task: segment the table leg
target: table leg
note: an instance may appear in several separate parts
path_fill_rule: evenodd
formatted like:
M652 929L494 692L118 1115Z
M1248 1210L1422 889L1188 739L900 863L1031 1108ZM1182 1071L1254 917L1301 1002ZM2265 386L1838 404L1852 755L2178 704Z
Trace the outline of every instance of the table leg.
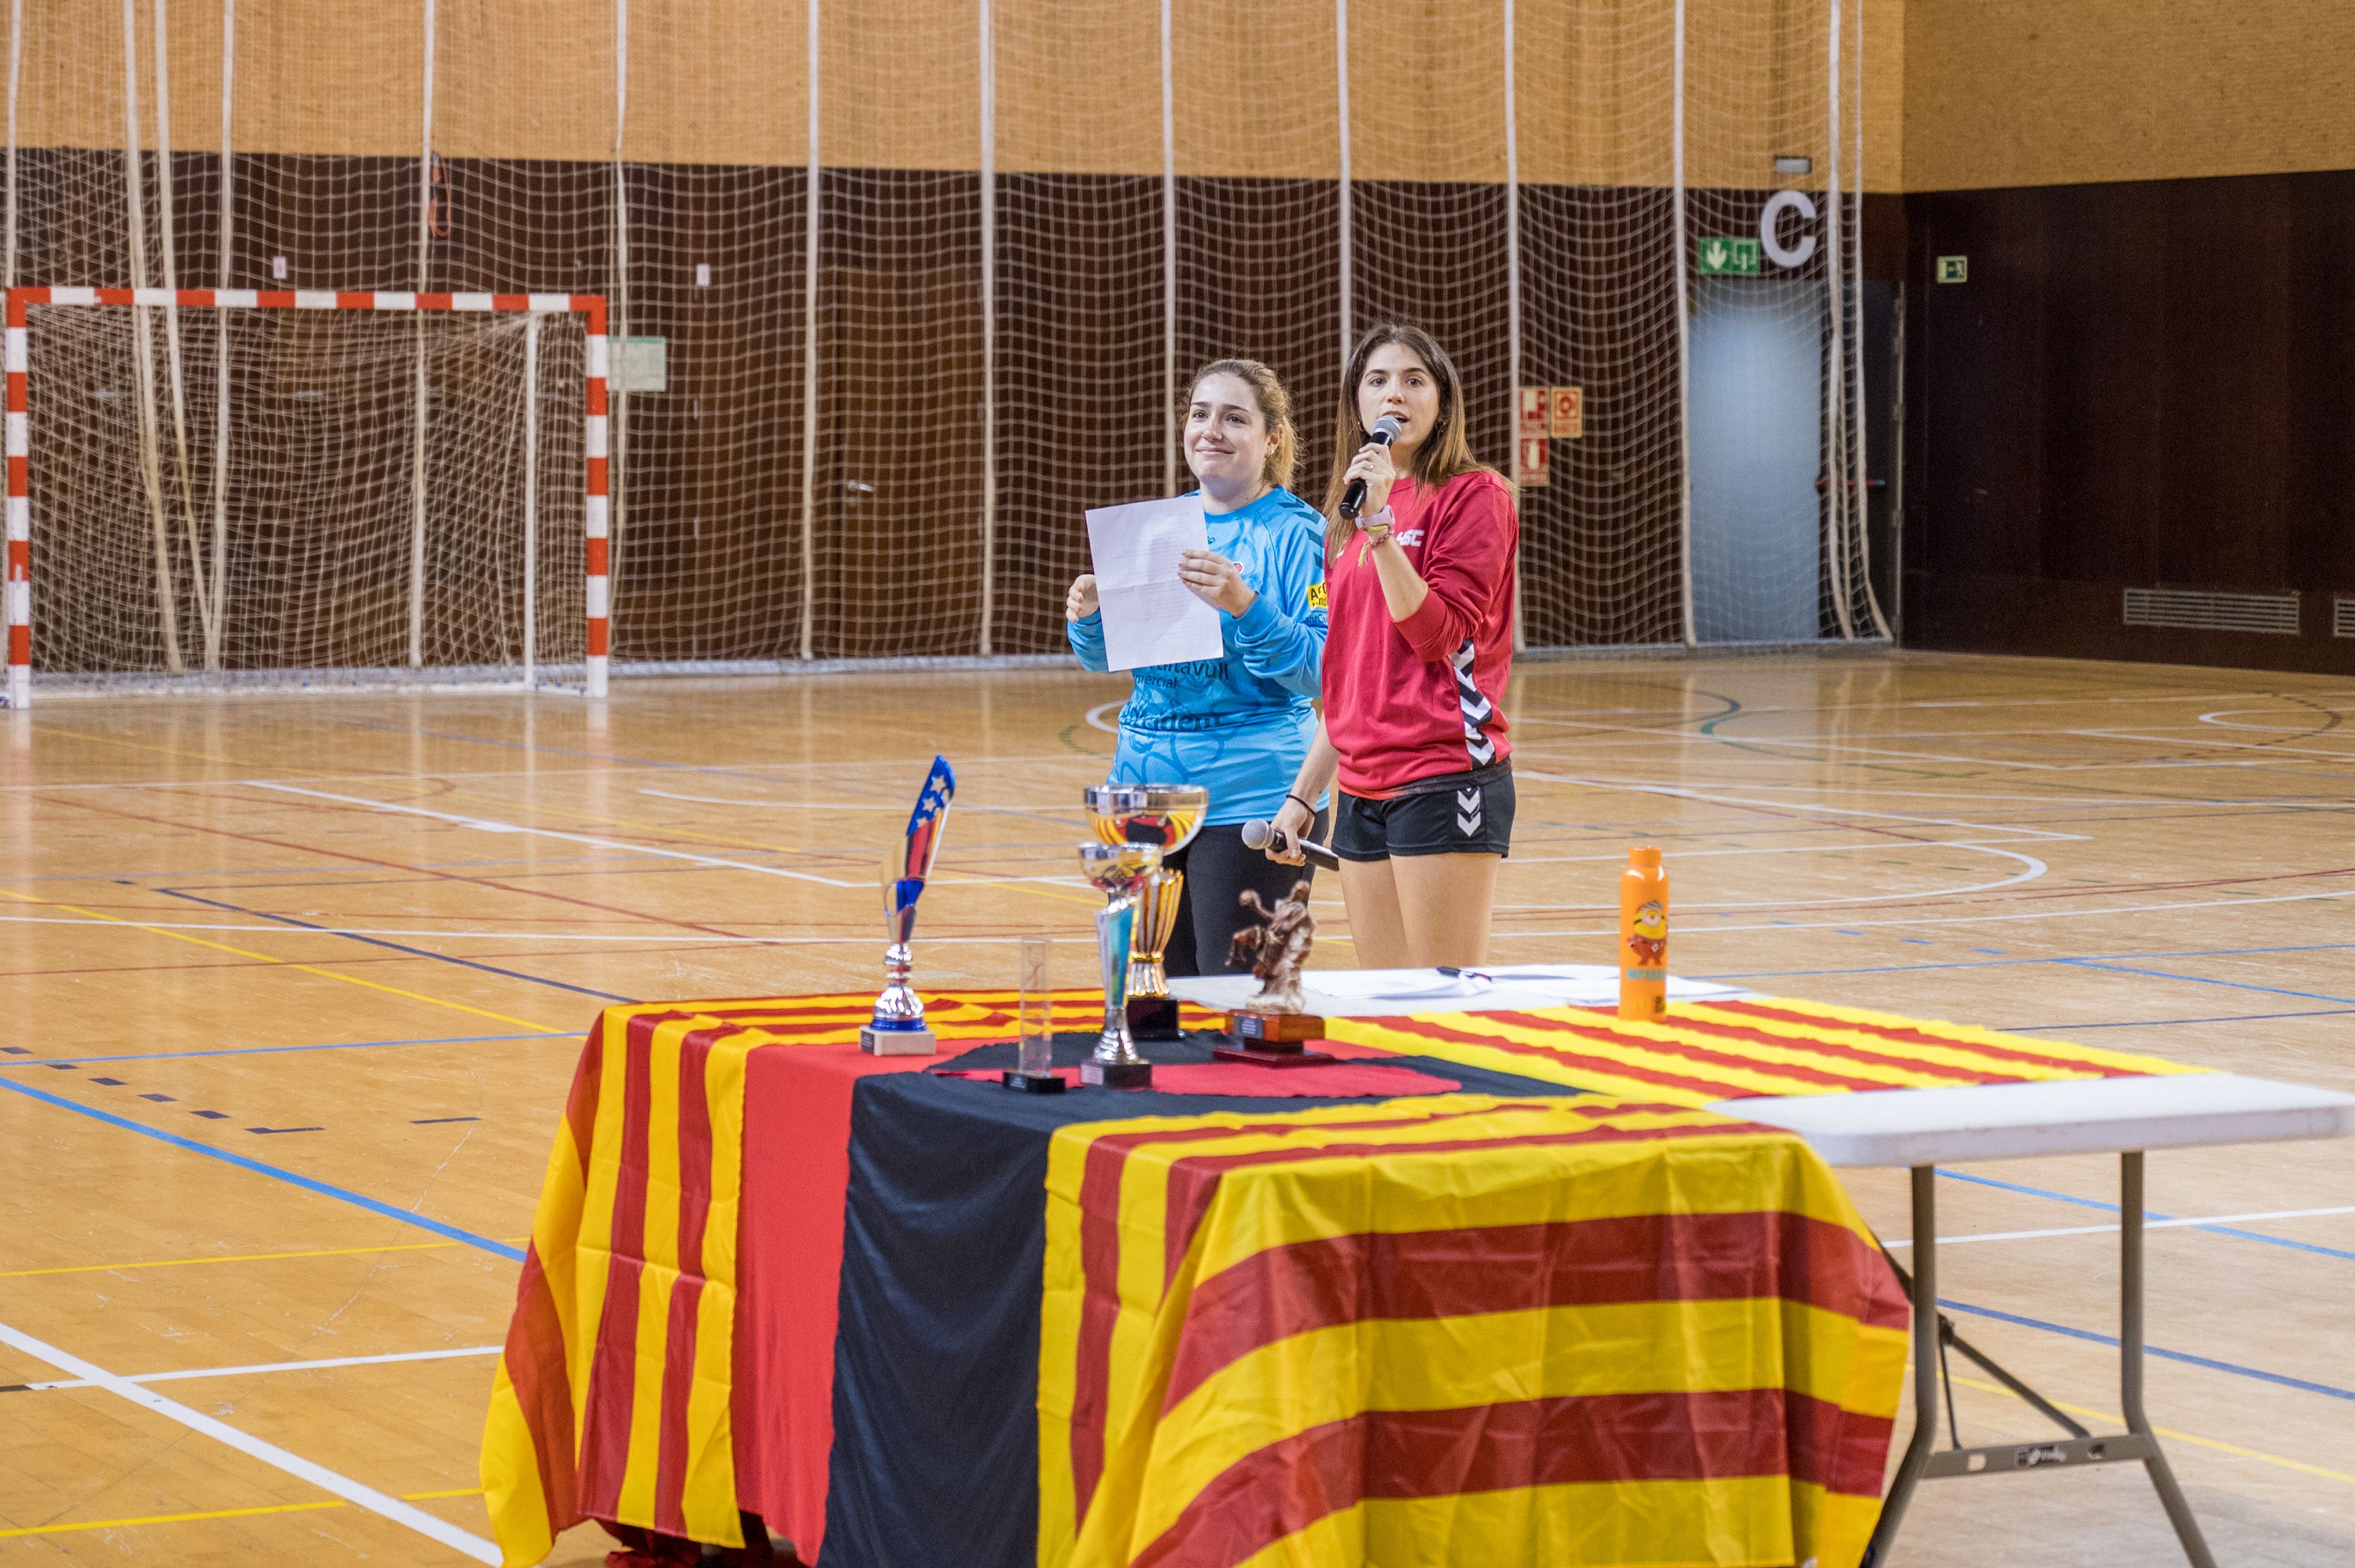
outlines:
M1891 1483L1875 1530L1862 1559L1862 1568L1882 1564L1934 1446L1936 1417L1940 1404L1940 1323L1935 1284L1934 1167L1922 1166L1912 1169L1912 1325L1915 1382L1915 1422L1906 1452ZM2203 1561L2200 1568L2214 1568Z
M2121 1401L2128 1431L2150 1439L2144 1463L2189 1560L2195 1568L2216 1568L2196 1520L2151 1430L2143 1404L2144 1337L2144 1153L2133 1150L2121 1155Z

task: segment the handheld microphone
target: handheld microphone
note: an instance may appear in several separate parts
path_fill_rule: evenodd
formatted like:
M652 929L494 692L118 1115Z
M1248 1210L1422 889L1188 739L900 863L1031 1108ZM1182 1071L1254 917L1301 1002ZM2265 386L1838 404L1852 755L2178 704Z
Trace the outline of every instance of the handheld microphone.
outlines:
M1359 478L1351 480L1341 499L1338 509L1341 519L1355 521L1367 493L1365 480ZM1384 415L1373 427L1369 440L1374 444L1389 448L1401 430L1401 422L1395 415Z
M1252 820L1242 825L1241 839L1246 848L1263 851L1275 842L1276 836L1266 820ZM1340 860L1332 851L1303 837L1295 841L1308 863L1320 868L1337 873Z

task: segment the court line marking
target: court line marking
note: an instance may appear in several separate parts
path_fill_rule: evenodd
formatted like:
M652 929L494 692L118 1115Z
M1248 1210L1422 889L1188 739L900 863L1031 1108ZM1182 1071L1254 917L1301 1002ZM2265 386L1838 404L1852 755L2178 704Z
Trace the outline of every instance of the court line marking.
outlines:
M2190 1353L2146 1344L2146 1355L2256 1380L2354 1403L2355 1391ZM2115 1336L1941 1298L1937 1304L1945 1309L2042 1330L2116 1349L2121 1341Z
M2179 1442L2257 1460L2296 1471L2355 1485L2353 1475L2163 1426L2153 1425L2152 1433L2170 1442ZM2122 1428L2126 1425L2121 1414L2053 1400L2056 1409ZM2025 1403L2019 1393L2004 1386L1954 1373L1952 1383Z
M2145 1219L2145 1230L2190 1227L2203 1228L2243 1223L2355 1213L2355 1205L2186 1218ZM2106 1234L2116 1234L2122 1227L2118 1224L1997 1233L1983 1233L1939 1236L1938 1245ZM1912 1238L1883 1238L1883 1245L1892 1248L1913 1246ZM2338 1255L2355 1258L2355 1252ZM2278 1242L2286 1238L2259 1237ZM2238 1234L2229 1231L2221 1234Z
M1936 1174L1949 1180L1989 1187L2111 1213L2121 1213L2119 1204L2002 1180L1939 1168ZM2286 1248L2341 1258L2355 1259L2355 1252L2254 1232L2233 1229L2215 1222L2194 1222L2193 1226L2222 1234ZM2147 1211L2145 1223L2147 1229L2179 1223L2176 1217Z
M0 1078L0 1089L36 1099L80 1115L339 1201L518 1263L526 1255L518 1248L353 1191L110 1113L48 1092Z
M2104 907L2075 908L1979 916L1930 916L1880 919L1854 917L1808 922L1776 922L1761 925L1732 925L1686 927L1679 935L1683 940L1729 934L1770 931L1800 931L1854 927L1901 927L1970 925L2056 919L2083 920L2097 917L2227 907L2239 909L2282 903L2336 900L2355 897L2355 889L2336 891ZM1495 935L1501 938L1610 937L1615 927L1541 930L1497 930Z
M2212 978L2135 968L2083 958L2064 958L2050 960L2054 963L2109 972L2168 979L2173 980L2355 1006L2355 998Z
M199 1521L262 1515L338 1509L349 1505L339 1499L176 1514L0 1529L0 1539L176 1522ZM483 1495L481 1488L402 1494L401 1500L410 1502Z
M275 966L283 967L357 986L536 1030L549 1030L549 1025L354 977L336 971L235 948L189 935L168 927L111 916L85 908L0 888L0 897L46 907L62 909L101 923L142 930Z
M642 855L677 860L712 868L730 869L813 883L837 889L860 889L870 885L739 860L509 822L499 820L336 794L281 783L253 780L252 788L326 800L381 811L421 816L482 832L538 836ZM1039 891L1020 885L1041 882L1056 885L1080 885L1080 879L1072 876L1028 876L997 878L943 876L937 879L944 885L954 883L981 883L1014 886L1022 891ZM647 831L732 843L736 841L651 824L626 823ZM1092 904L1086 896L1041 892L1041 895L1066 902ZM752 845L773 853L808 855L822 853L777 846ZM763 941L771 939L730 937L721 939Z
M581 1037L582 1029L540 1031L530 1033L463 1037L441 1037L259 1047L210 1048L194 1051L122 1054L46 1058L27 1057L0 1061L0 1067L75 1065L119 1062L139 1062L255 1054L273 1054L353 1049Z
M454 939L636 943L660 943L679 947L734 945L801 946L873 942L868 937L750 936L693 930L652 934L621 934L317 927L309 928L313 934L333 936L444 938ZM101 916L78 918L0 915L0 924L114 925L166 934L181 931L223 931L289 935L283 927L237 923L137 921ZM926 946L1018 941L1019 934L1002 937L926 937ZM1072 887L1086 885L1077 875L988 879L999 883L1036 882ZM944 879L943 885L969 885L974 879ZM286 960L267 959L268 963L283 964ZM52 903L50 907L74 907Z
M253 1255L223 1255L96 1265L65 1266L0 1272L0 1279L95 1272L115 1272L170 1266L368 1255L418 1250L442 1250L466 1244L445 1241L428 1244L397 1244L376 1246L308 1250Z
M89 1361L48 1344L5 1323L0 1323L0 1342L218 1442L485 1563L496 1565L502 1561L497 1548L490 1542L432 1514L114 1374Z
M809 882L841 890L866 885L809 873L738 860L503 821L498 820L376 800L270 781L250 781L252 788L325 800L379 811L424 817L485 832L531 835L643 855L678 860L709 866Z
M317 1371L357 1366L438 1361L501 1354L503 1345L297 1361L216 1368L192 1369L145 1374L118 1374L123 1382L143 1385L157 1383L292 1372ZM28 1383L9 1387L0 1384L0 1393L53 1391L101 1386L87 1378Z
M432 952L356 932L330 932L316 924L293 917L255 910L170 887L159 887L154 890L161 895L281 925L323 934L332 934L400 953L627 1005L639 1000L498 967L463 957Z

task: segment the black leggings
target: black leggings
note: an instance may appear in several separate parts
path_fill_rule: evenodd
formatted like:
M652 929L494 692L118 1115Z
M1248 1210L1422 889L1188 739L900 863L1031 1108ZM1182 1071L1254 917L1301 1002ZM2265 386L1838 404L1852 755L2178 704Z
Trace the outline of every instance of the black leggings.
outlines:
M1175 930L1165 953L1166 972L1174 977L1249 971L1249 964L1231 966L1227 960L1233 933L1255 921L1240 905L1240 895L1245 888L1255 890L1266 906L1288 895L1296 882L1312 878L1315 867L1286 865L1269 860L1263 852L1243 846L1241 824L1203 827L1189 845L1165 863L1187 873ZM1321 842L1325 838L1330 814L1320 810L1309 834Z

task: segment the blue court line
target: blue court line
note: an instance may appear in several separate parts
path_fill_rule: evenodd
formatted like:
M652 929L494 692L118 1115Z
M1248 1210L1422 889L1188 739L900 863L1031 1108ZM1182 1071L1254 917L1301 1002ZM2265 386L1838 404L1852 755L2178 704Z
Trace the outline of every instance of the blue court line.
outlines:
M2030 966L2054 963L2112 962L2122 959L2136 959L2264 955L2355 948L2355 942L2306 944L2226 949L2188 949L2052 958L2000 959L1983 962L1959 961L1945 963L1899 964L1782 971L1753 971L1696 975L1693 979L1719 980L1882 973L1971 968Z
M2355 1391L2146 1344L2146 1355L2258 1380L2297 1390L2355 1402ZM2117 1337L1986 1308L1974 1306L1941 1298L1937 1305L1944 1309L2038 1330L2113 1348L2121 1344Z
M2044 1025L2005 1025L2003 1031L2010 1033L2042 1032L2055 1030L2083 1030L2269 1021L2322 1016L2344 1016L2355 1008L2337 1008L2253 1015L2223 1015L2210 1017L2157 1020L2125 1021Z
M631 1003L639 1000L412 947L378 938L326 928L297 918L263 912L170 888L156 888L163 895L218 909L325 934L406 954L588 996L617 1003Z
M2133 974L2182 982L2213 986L2350 1005L2355 1005L2355 998L2314 992L2144 969L2088 959L2061 959L2051 961L2060 964L2109 972Z
M281 1181L315 1194L332 1198L515 1262L522 1262L525 1253L516 1247L346 1189L180 1136L2 1078L0 1088L259 1174Z
M2122 1213L2118 1204L1977 1175L1967 1174L1941 1168L1937 1173L1946 1179L1999 1189L2115 1214ZM2281 1247L2355 1261L2355 1252L2224 1225L2201 1224L2169 1228L2192 1230L2256 1241ZM2146 1210L2146 1220L2172 1220L2175 1216Z
M573 1037L585 1032L576 1030L485 1036L438 1037L263 1047L239 1047L173 1052L43 1058L37 1057L0 1060L0 1067L70 1065L123 1061L144 1061L237 1054L287 1053Z

